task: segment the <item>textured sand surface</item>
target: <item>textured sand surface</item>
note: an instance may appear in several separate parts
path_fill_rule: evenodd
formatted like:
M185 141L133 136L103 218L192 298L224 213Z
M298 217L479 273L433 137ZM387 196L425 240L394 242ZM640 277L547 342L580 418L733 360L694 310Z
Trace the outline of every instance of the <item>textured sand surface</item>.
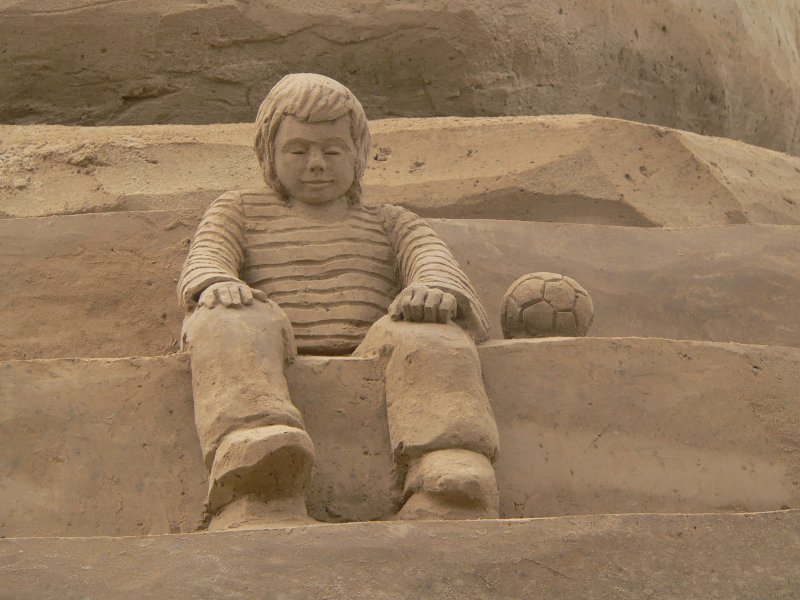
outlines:
M369 523L265 531L129 538L0 540L0 552L5 582L17 599L152 598L182 599L267 596L278 599L336 598L393 599L445 598L518 600L539 598L620 599L662 598L793 599L800 594L797 565L800 560L800 518L797 511L739 515L639 515L570 517L555 519L481 522Z
M507 288L518 276L535 271L562 272L582 282L594 300L596 319L588 335L659 337L800 347L800 263L796 259L800 228L789 226L744 225L677 229L634 228L573 224L557 224L492 220L430 220L474 283L490 315L490 337L502 338L499 322L500 303ZM4 294L0 295L0 359L158 355L177 350L183 312L176 296L177 279L199 216L195 211L143 211L0 220L0 268L5 278Z
M375 121L373 156L367 172L365 202L400 203L427 217L448 217L434 222L477 287L488 308L494 337L499 337L499 303L509 283L530 271L565 272L581 281L593 296L598 316L590 335L642 336L800 346L800 303L797 253L800 216L800 159L738 142L617 120L583 116L481 119L404 119ZM251 124L218 126L69 127L57 126L0 126L0 210L8 217L55 215L44 219L0 218L0 263L6 276L6 293L0 299L0 358L92 357L164 354L176 350L182 315L175 298L176 279L200 214L213 199L226 190L262 185L251 145Z
M645 0L625 3L590 0L406 0L387 2L356 0L0 0L0 463L0 598L652 598L799 598L800 584L800 183L800 0ZM318 452L306 504L319 526L218 534L201 532L208 477L194 424L189 359L177 350L183 316L174 287L200 214L222 191L263 186L252 148L252 119L266 92L285 72L322 72L352 87L372 120L373 141L365 184L365 203L397 203L421 214L452 249L489 311L491 339L477 349L501 438L496 468L502 521L382 523L398 510L401 492L391 455L383 370L374 359L302 357L287 368L286 379ZM501 341L499 305L509 283L532 270L564 273L579 280L593 297L597 317L588 337Z
M736 142L620 120L577 116L480 119L390 119L372 122L373 146L365 180L365 203L399 203L427 217L508 219L650 227L677 227L739 223L800 224L800 158ZM223 191L264 185L252 147L253 125L241 125L112 127L0 126L0 216L27 216L120 210L194 208L202 210Z
M496 465L503 517L520 517L639 512L716 512L776 510L800 505L800 406L795 399L800 380L800 350L649 339L584 338L493 342L480 348L484 377L501 436L500 457ZM194 530L200 522L207 477L192 420L190 376L186 356L174 355L154 358L77 360L0 361L0 461L6 467L0 493L0 536L42 536L142 535ZM317 461L308 499L310 514L323 521L387 519L396 510L399 490L394 487L381 369L368 359L303 357L287 371L292 398L303 414L317 450Z
M298 597L566 597L795 598L800 592L796 555L800 494L800 379L800 159L747 144L614 119L567 117L401 119L376 121L366 200L403 204L427 217L464 267L490 312L492 339L478 350L502 439L497 471L503 517L553 517L527 521L410 524L370 523L249 533L181 535L199 527L207 479L193 422L188 358L176 352L182 316L174 288L191 237L204 208L223 190L261 185L247 125L110 127L0 126L0 361L0 536L32 538L0 540L0 591L14 598L251 596ZM289 385L319 452L308 501L311 515L325 522L384 519L397 507L380 369L369 359L305 357L288 370ZM598 315L588 338L500 341L499 302L511 281L532 270L572 275L590 291ZM65 2L48 4L53 17L75 14ZM599 513L695 513L603 516Z
M390 116L469 116L585 113L623 118L723 136L794 153L800 149L800 5L797 0L647 1L633 5L585 0L557 1L410 0L399 2L280 0L271 2L231 0L4 0L0 8L0 123L128 124L241 122L252 120L261 99L282 74L309 70L331 76L350 86L365 105L371 118Z

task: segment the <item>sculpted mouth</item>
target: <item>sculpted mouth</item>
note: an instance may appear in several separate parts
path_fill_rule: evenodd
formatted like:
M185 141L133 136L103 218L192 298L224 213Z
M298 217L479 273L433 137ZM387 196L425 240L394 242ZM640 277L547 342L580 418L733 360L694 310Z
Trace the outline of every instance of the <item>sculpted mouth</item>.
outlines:
M303 181L304 184L313 185L320 185L332 183L332 180L312 180L310 181Z

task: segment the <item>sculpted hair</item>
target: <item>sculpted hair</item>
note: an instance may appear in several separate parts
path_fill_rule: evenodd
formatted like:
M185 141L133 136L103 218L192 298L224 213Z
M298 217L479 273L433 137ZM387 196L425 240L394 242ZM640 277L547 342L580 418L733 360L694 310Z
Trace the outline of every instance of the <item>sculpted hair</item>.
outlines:
M255 150L267 184L285 199L288 195L276 176L274 158L274 140L283 117L289 115L306 122L317 122L334 120L348 114L350 115L351 136L356 149L355 172L354 182L347 194L349 203L360 203L361 191L361 180L367 163L370 147L370 135L366 115L360 102L348 88L333 79L317 74L299 73L285 76L273 87L261 105L256 120Z

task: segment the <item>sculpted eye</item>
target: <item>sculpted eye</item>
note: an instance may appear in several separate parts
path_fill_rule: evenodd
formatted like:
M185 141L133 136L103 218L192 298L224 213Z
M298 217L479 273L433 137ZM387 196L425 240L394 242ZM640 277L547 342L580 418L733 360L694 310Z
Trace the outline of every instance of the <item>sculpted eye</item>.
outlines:
M330 148L325 150L324 154L330 156L337 156L342 154L342 153L339 149L335 148Z
M295 155L303 155L307 152L303 149L293 149L289 151L289 153Z

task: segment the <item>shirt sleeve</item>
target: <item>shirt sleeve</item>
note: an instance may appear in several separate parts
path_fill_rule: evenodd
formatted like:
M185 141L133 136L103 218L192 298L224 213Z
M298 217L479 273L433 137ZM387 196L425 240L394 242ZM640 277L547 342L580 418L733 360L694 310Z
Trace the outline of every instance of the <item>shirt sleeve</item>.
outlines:
M395 252L404 288L413 284L422 284L453 294L458 302L456 321L478 341L484 341L488 336L489 323L484 309L477 294L468 278L446 245L425 221L410 211L401 207L385 204L382 208L384 219L384 225Z
M229 192L216 199L206 211L193 238L187 258L183 266L178 286L178 293L181 304L187 309L193 308L197 303L199 295L212 284L226 281L242 282L239 276L245 257L244 215L239 196L236 192Z

